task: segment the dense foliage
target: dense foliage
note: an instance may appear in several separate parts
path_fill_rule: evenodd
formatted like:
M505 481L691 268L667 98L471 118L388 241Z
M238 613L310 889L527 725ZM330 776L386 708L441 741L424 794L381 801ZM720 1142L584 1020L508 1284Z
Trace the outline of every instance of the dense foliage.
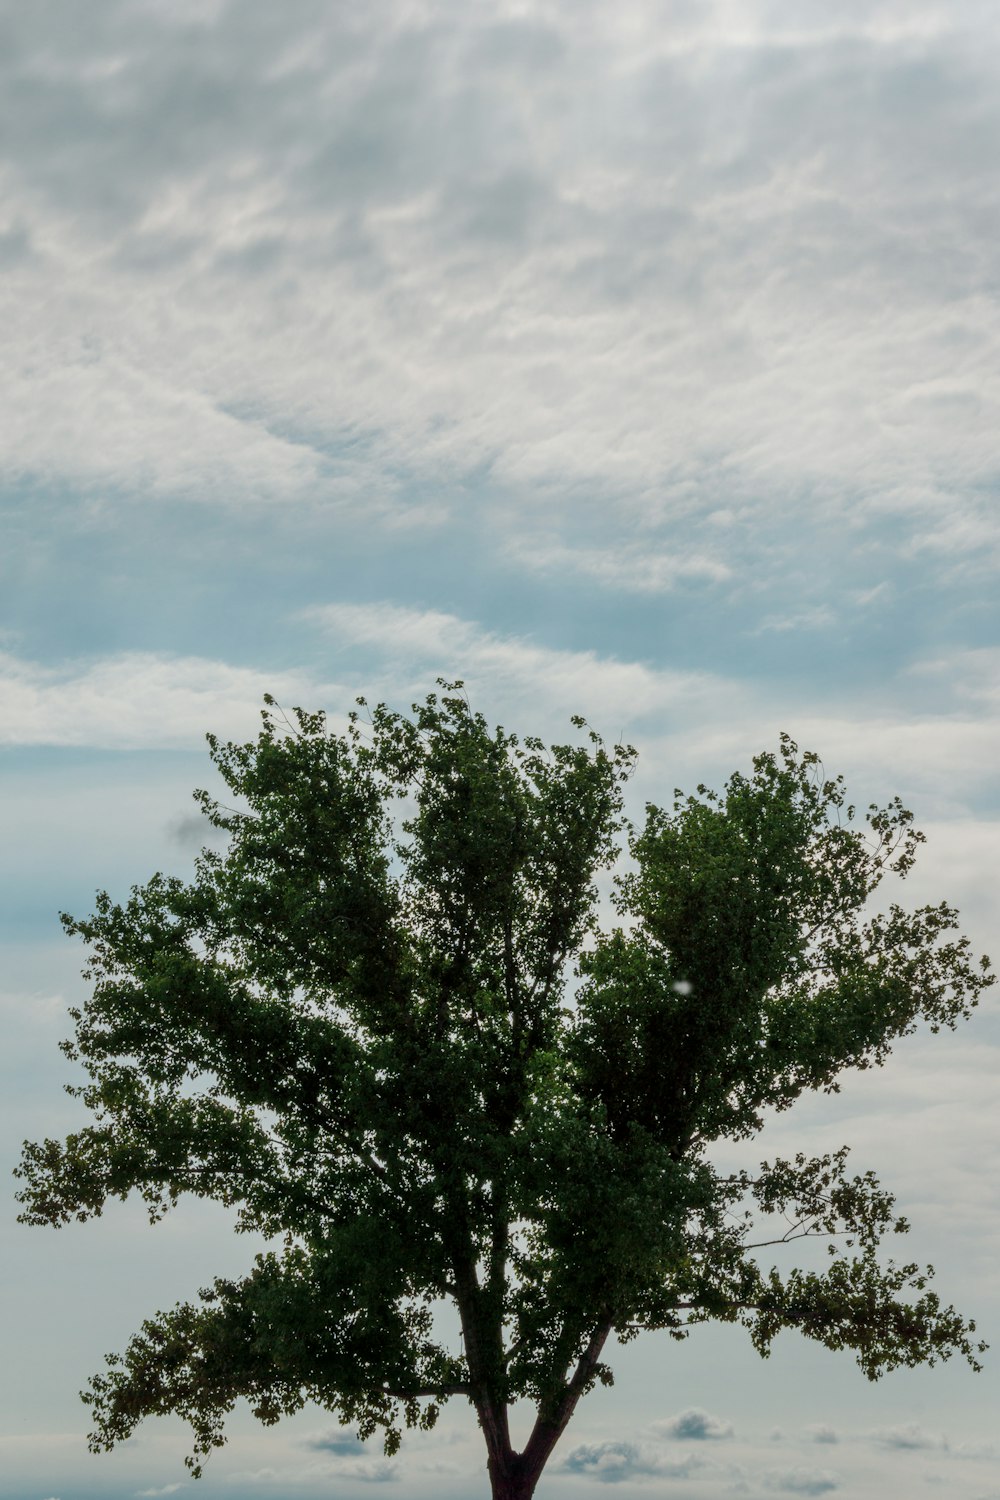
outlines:
M219 1280L196 1301L155 1316L91 1384L95 1449L111 1448L150 1414L178 1412L194 1427L193 1469L222 1439L223 1419L240 1396L268 1423L314 1400L394 1450L404 1426L432 1426L443 1402L458 1394L473 1403L485 1438L494 1497L526 1500L582 1394L612 1374L603 1356L610 1339L716 1319L744 1322L762 1354L782 1327L854 1352L867 1376L960 1353L976 1365L973 1327L927 1289L927 1271L879 1255L882 1235L907 1228L873 1175L849 1176L845 1153L764 1163L756 1173L721 1175L710 1163L712 1142L754 1136L769 1110L788 1108L805 1089L834 1090L843 1068L872 1066L921 1021L953 1027L992 980L987 959L975 964L948 905L865 916L884 875L906 876L922 838L898 800L857 820L841 785L787 738L716 795L702 788L629 830L621 802L635 752L585 733L581 744L551 747L488 727L453 683L403 717L381 706L334 734L323 715L297 711L291 724L270 703L257 741L210 746L236 807L196 794L227 848L202 851L191 883L158 875L121 905L100 894L93 917L62 920L89 945L92 991L66 1049L92 1080L79 1091L95 1122L61 1142L27 1143L20 1171L25 1222L56 1225L97 1215L107 1198L140 1192L154 1221L188 1192L234 1208L238 1227L273 1239L243 1281ZM831 1254L823 1272L765 1268L753 1225L779 1212L797 1235L828 1238ZM614 885L619 927L597 930L595 876L615 863L624 839L633 857ZM527 1396L538 1418L524 1452L511 1449L507 1406ZM461 1318L461 1349L444 1347L431 1326L439 1299L451 1299Z

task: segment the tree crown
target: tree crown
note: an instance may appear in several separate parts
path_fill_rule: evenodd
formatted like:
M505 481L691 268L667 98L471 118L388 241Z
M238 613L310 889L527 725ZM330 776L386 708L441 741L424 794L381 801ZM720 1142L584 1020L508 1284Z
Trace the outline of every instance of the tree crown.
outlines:
M107 1198L140 1192L154 1220L186 1193L215 1197L235 1209L237 1228L280 1240L241 1281L218 1280L200 1299L154 1318L91 1384L95 1448L111 1447L149 1413L180 1412L195 1429L194 1468L221 1439L224 1416L241 1395L267 1423L313 1399L395 1449L403 1424L429 1426L453 1394L473 1402L487 1442L495 1495L527 1494L583 1392L612 1374L601 1353L609 1336L663 1328L680 1338L706 1318L744 1321L762 1354L782 1326L854 1352L867 1375L961 1353L976 1365L973 1327L926 1289L928 1271L879 1258L881 1235L907 1228L873 1175L849 1176L845 1151L722 1176L709 1160L713 1141L748 1138L807 1089L835 1089L843 1068L875 1066L917 1024L954 1027L993 980L987 959L974 962L949 905L865 915L884 875L906 876L922 839L898 799L859 819L842 786L787 737L716 794L703 787L629 828L622 802L635 751L606 745L577 718L584 743L553 746L490 728L453 682L403 716L381 705L334 734L323 715L297 711L289 722L269 699L256 742L209 744L235 806L195 794L228 846L201 852L192 882L156 875L121 904L100 893L93 917L62 921L89 945L92 989L65 1049L90 1075L80 1093L95 1122L61 1142L27 1143L21 1169L24 1221L57 1224L98 1215ZM824 1274L761 1268L754 1216L781 1211L799 1234L829 1239L832 1258ZM624 836L633 862L614 877L615 927L599 929L596 877L614 864ZM539 1419L523 1455L511 1451L505 1409L521 1396L535 1401ZM432 1307L443 1297L457 1304L464 1345L451 1351L433 1332Z

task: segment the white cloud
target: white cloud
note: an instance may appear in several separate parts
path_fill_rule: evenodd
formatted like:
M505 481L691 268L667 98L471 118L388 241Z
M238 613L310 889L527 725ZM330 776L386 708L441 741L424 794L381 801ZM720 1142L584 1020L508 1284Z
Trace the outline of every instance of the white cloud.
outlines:
M623 541L619 536L609 545L599 547L568 543L548 535L532 535L529 519L524 530L512 531L505 545L506 556L526 571L553 577L566 573L581 573L597 583L637 594L665 593L680 583L723 583L734 577L734 567L710 551L710 540L699 548L673 538L668 541L649 537L637 542Z
M860 806L899 792L933 839L923 864L946 872L953 889L981 908L984 925L994 911L990 888L975 873L997 856L998 824L973 815L980 801L995 794L995 749L1000 723L992 695L975 689L982 675L983 652L958 654L949 669L913 670L880 685L877 696L834 699L820 682L811 701L768 685L705 671L678 671L587 650L554 649L527 636L487 629L451 613L385 603L314 606L303 614L340 653L340 682L322 681L304 670L266 671L207 658L128 652L50 667L0 652L0 743L197 748L208 730L236 737L255 733L263 694L271 691L286 708L297 704L343 713L359 691L402 705L434 687L435 677L462 678L476 707L516 727L562 737L571 714L582 712L607 739L633 738L641 748L636 794L663 801L673 786L720 780L787 730L804 747L818 750L831 771L843 771ZM924 683L940 684L940 707Z
M491 632L451 614L433 610L420 611L384 603L366 605L328 605L308 609L305 617L322 628L336 645L369 648L409 682L423 674L460 677L477 697L489 693L491 707L536 704L550 721L583 710L613 733L610 727L663 716L701 719L737 688L708 674L655 669L640 662L616 660L592 651L553 650L527 638Z
M294 702L309 706L330 693L302 673L262 671L199 658L126 652L92 661L49 668L0 653L0 743L106 747L120 749L151 748L198 748L209 729L223 736L251 735L257 731L263 696L269 690L289 705Z
M880 518L912 549L941 549L970 567L997 546L994 435L1000 410L1000 320L992 282L997 213L990 142L998 125L994 15L980 4L797 6L793 23L767 3L613 7L559 0L529 14L514 0L488 8L391 0L364 14L292 0L278 12L257 0L234 7L130 6L93 0L87 22L52 31L31 6L12 18L2 69L6 280L3 471L140 499L182 495L223 505L307 500L370 517L412 507L420 524L438 524L465 499L455 480L488 471L498 542L537 568L580 571L598 583L650 590L736 578L747 545L770 577L794 529L844 531ZM408 498L404 475L434 486L438 499ZM712 521L722 508L738 519L732 531Z
M829 770L843 772L860 806L899 793L918 813L918 827L937 822L943 857L959 871L973 849L989 859L998 835L995 824L971 820L978 799L995 794L995 751L1000 720L988 695L965 692L961 684L980 680L982 654L961 653L934 671L908 670L897 679L879 683L877 692L834 698L821 680L811 696L707 671L677 671L588 651L557 650L522 636L491 631L444 611L407 608L387 602L374 604L335 604L313 607L304 613L340 649L351 652L356 672L358 651L370 651L380 682L388 671L400 696L432 687L436 675L463 678L476 706L491 714L526 716L543 733L564 733L567 715L582 711L609 740L621 733L641 744L638 783L644 795L663 800L665 775L668 788L724 776L762 749L776 744L779 729L790 731L802 747L820 751ZM926 683L941 684L938 695L927 690Z
M236 495L244 505L256 500L271 504L324 491L325 498L348 498L352 493L348 476L329 472L321 454L269 432L263 423L227 412L212 395L156 375L116 350L88 349L83 339L48 348L43 370L30 363L27 344L22 349L22 359L5 363L0 378L0 397L8 414L6 466L39 479L59 482L72 474L74 486L100 508L99 493L109 486L149 498L191 498L226 505Z

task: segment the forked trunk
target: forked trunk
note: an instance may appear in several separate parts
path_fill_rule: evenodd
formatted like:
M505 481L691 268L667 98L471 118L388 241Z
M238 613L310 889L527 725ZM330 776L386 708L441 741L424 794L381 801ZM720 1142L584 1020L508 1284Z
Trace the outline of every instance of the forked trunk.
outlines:
M485 1402L479 1410L480 1422L487 1439L488 1461L492 1500L531 1500L539 1479L554 1448L572 1416L578 1401L594 1375L603 1346L610 1332L612 1324L610 1317L595 1330L571 1380L565 1388L553 1414L539 1415L524 1451L519 1454L511 1450L504 1407L502 1423L497 1422L497 1409Z
M491 1489L491 1500L532 1500L537 1485L559 1434L558 1429L538 1423L532 1439L523 1453L514 1453L508 1446L507 1453L495 1454L488 1464Z

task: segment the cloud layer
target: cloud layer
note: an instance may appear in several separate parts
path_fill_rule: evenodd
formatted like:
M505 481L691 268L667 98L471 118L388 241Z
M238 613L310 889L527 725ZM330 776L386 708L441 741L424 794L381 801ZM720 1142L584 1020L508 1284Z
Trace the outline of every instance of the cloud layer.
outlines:
M822 680L811 693L707 670L680 670L598 651L557 648L513 630L497 630L444 611L382 603L314 605L299 616L337 670L337 679L300 668L269 670L203 657L129 651L49 665L0 651L0 743L141 748L198 747L208 729L225 736L254 734L263 695L269 691L285 706L324 707L339 716L361 691L405 705L415 696L432 689L438 677L461 678L486 716L563 737L571 714L583 712L607 738L631 737L641 744L640 785L655 777L723 776L788 730L803 745L820 751L829 769L847 773L851 790L869 801L898 791L915 806L921 821L966 822L963 845L941 855L957 863L977 845L988 859L995 844L995 824L969 821L995 802L995 746L1000 727L1000 656L993 650L958 651L914 663L873 690L834 695Z
M733 579L750 558L758 576L793 549L790 526L822 536L864 531L872 542L974 569L994 550L999 327L993 254L1000 218L991 144L1000 125L992 13L971 0L942 4L797 5L793 21L766 4L553 3L530 11L512 0L488 8L382 0L364 13L305 0L163 7L93 0L85 26L41 4L8 16L0 74L7 357L2 383L7 479L79 486L94 503L180 497L223 505L311 503L367 520L398 513L435 526L461 505L487 506L501 547L524 566L656 591ZM488 477L488 495L469 496L468 476Z

